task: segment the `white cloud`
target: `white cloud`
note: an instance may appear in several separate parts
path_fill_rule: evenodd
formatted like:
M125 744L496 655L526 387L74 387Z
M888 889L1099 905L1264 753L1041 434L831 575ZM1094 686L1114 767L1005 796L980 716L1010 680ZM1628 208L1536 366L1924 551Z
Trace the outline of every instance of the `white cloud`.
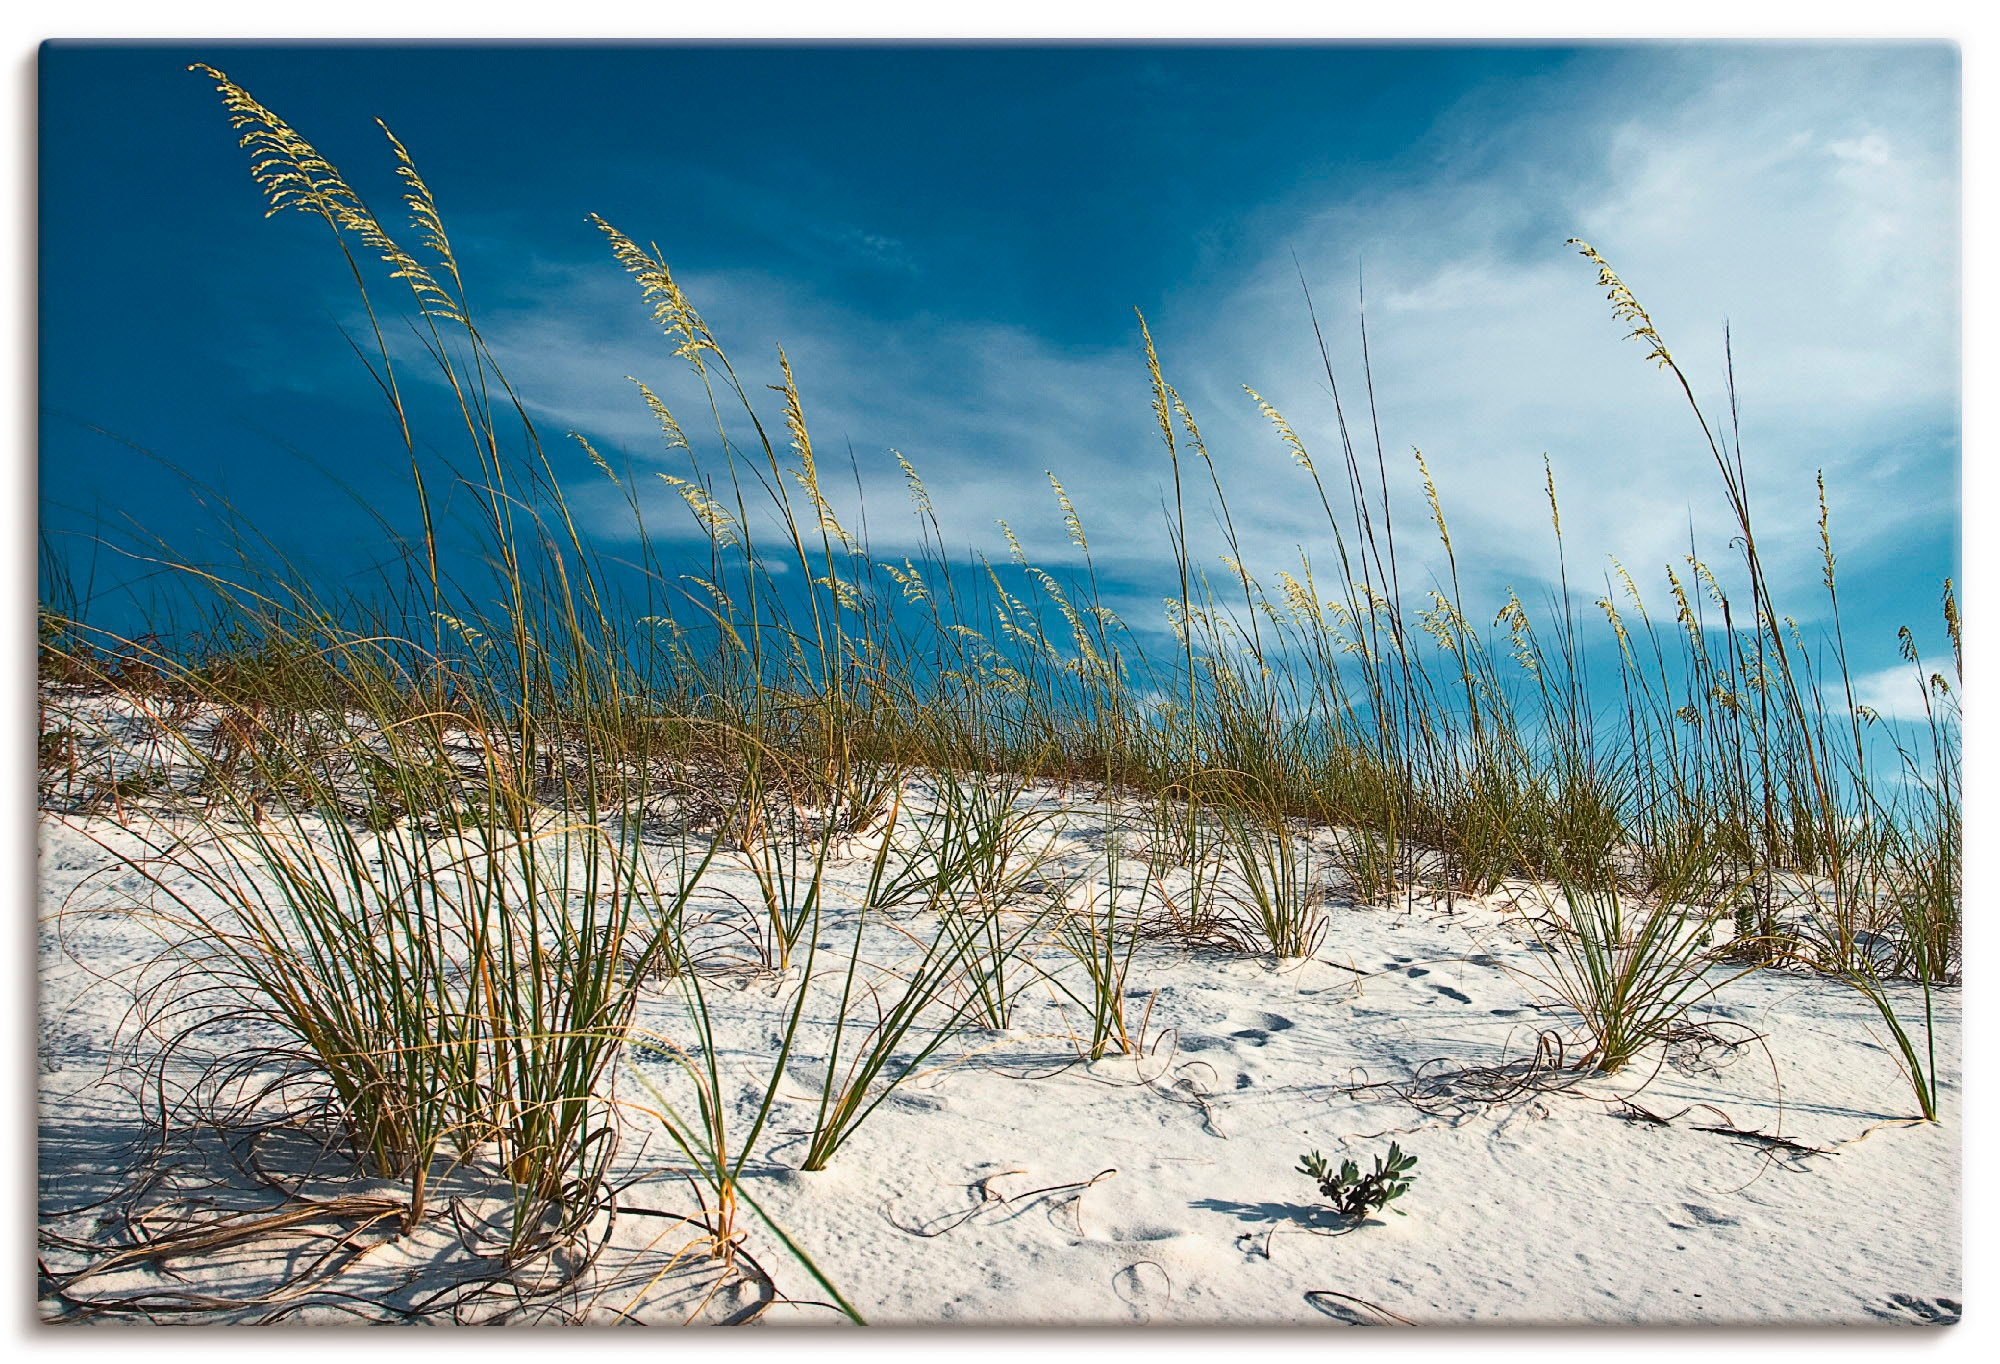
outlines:
M1553 576L1541 457L1555 472L1573 576L1590 593L1615 550L1648 588L1694 532L1718 567L1731 558L1718 475L1677 387L1624 341L1588 265L1561 243L1576 234L1602 248L1646 304L1713 416L1725 419L1721 327L1733 326L1746 458L1763 543L1790 608L1810 620L1816 569L1813 470L1825 467L1843 564L1865 565L1905 539L1945 535L1956 512L1958 271L1956 104L1949 49L1656 47L1623 56L1583 85L1571 69L1515 89L1472 91L1367 198L1336 201L1310 184L1250 217L1211 279L1181 283L1152 320L1167 370L1203 423L1259 572L1290 565L1303 544L1324 572L1332 551L1316 496L1238 385L1254 385L1301 430L1344 509L1327 385L1299 292L1299 269L1313 285L1351 429L1370 463L1373 447L1349 283L1366 262L1373 380L1412 581L1440 564L1409 458L1421 446L1437 476L1461 562L1482 564L1473 606L1511 582L1529 596ZM1138 351L1066 350L1015 328L934 317L879 321L845 310L793 281L734 271L686 274L683 284L725 341L775 433L773 342L784 342L798 376L826 478L855 522L846 440L856 447L870 531L881 551L907 550L914 536L891 446L924 471L951 544L1005 555L994 521L1005 518L1037 559L1073 563L1043 470L1055 469L1081 510L1100 564L1131 576L1164 564L1167 468ZM695 435L706 403L646 324L634 291L608 261L596 266L545 265L518 307L488 319L489 334L543 418L648 460L662 457L650 421L622 375L655 382ZM686 525L663 485L647 497L657 524ZM616 534L622 507L604 488L595 526ZM900 246L855 232L850 246L894 255ZM1220 539L1202 512L1199 548L1212 556Z
M1313 412L1324 378L1300 328L1270 325L1298 308L1294 248L1310 279L1350 279L1355 258L1367 258L1373 367L1388 447L1400 461L1420 445L1438 474L1460 556L1540 579L1549 564L1539 456L1552 460L1574 563L1593 568L1614 548L1638 571L1684 551L1691 515L1709 557L1727 558L1719 478L1679 390L1620 337L1587 265L1560 246L1571 232L1602 248L1646 304L1713 415L1726 419L1721 326L1732 323L1749 477L1767 554L1775 549L1789 589L1812 585L1813 470L1826 468L1837 536L1848 556L1911 533L1936 535L1953 514L1957 384L1957 196L1951 88L1941 52L1887 53L1856 49L1778 66L1742 52L1660 51L1630 63L1559 120L1527 114L1503 129L1441 130L1438 160L1449 166L1454 147L1511 140L1512 153L1478 175L1437 175L1308 216L1217 312L1236 321L1232 358L1302 427L1328 425ZM1350 325L1328 325L1352 421L1362 371ZM1262 509L1273 525L1303 532L1296 500L1279 494ZM1633 113L1634 82L1660 92Z
M1855 702L1872 710L1886 720L1921 722L1927 717L1925 702L1929 679L1936 670L1928 667L1920 674L1916 667L1906 664L1864 674L1855 678L1853 685ZM1835 682L1826 688L1829 703L1840 710L1846 705L1844 690ZM1938 707L1940 715L1946 714L1946 708Z

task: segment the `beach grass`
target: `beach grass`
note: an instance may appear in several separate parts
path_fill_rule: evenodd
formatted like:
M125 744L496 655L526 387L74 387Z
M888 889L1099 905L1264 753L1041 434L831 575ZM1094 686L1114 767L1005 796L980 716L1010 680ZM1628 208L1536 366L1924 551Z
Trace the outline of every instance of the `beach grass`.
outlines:
M1913 739L1853 699L1823 488L1818 508L1828 638L1810 644L1772 594L1732 423L1714 421L1633 292L1596 250L1578 243L1621 322L1681 394L1735 525L1728 576L1693 552L1663 572L1671 616L1656 619L1624 568L1588 603L1571 593L1554 477L1545 479L1558 586L1547 612L1467 601L1441 490L1417 455L1427 503L1414 524L1389 498L1388 458L1326 363L1336 410L1324 451L1254 391L1249 394L1323 514L1330 557L1252 572L1218 467L1143 318L1134 363L1149 378L1168 487L1166 619L1128 623L1104 604L1083 519L1053 474L1054 505L1081 568L1032 564L1012 535L1005 562L955 555L915 464L902 458L922 551L881 557L826 487L799 384L784 354L772 404L754 398L662 257L599 218L608 252L703 393L709 429L693 433L648 385L635 387L679 473L661 474L699 539L654 536L636 474L615 470L585 435L551 449L485 345L437 204L404 146L388 137L416 247L408 250L309 141L219 72L207 67L271 209L318 217L351 268L374 332L365 354L411 472L406 553L374 594L330 592L244 536L228 572L163 558L199 609L199 628L123 638L98 626L59 556L44 554L40 784L46 802L161 830L142 859L215 1017L250 1011L284 1037L273 1062L321 1077L328 1110L369 1173L402 1181L413 1224L438 1165L487 1161L516 1192L505 1245L517 1259L580 1240L604 1202L619 1125L608 1082L629 1042L669 1058L680 1089L653 1108L705 1190L712 1250L730 1255L743 1183L794 1056L810 1046L824 1078L802 1162L821 1170L894 1089L965 1028L1006 1029L1036 943L1065 949L1089 1058L1139 1050L1127 1003L1134 946L1154 932L1285 963L1323 946L1329 895L1368 905L1418 893L1484 895L1511 877L1554 885L1545 985L1587 1036L1584 1063L1611 1073L1672 1032L1712 984L1716 928L1734 916L1733 968L1802 964L1860 990L1889 1026L1925 1117L1936 1117L1934 1059L1888 985L1958 980L1961 895L1957 665L1933 669L1902 639L1928 718ZM1102 885L1038 886L1048 816L1028 800L1037 785L1092 787L1143 815L1106 839ZM794 991L789 1025L742 1110L714 1039L719 977L748 969ZM151 759L89 760L50 696L120 697L155 738ZM450 548L412 386L448 393L451 430L435 433L481 549L476 561ZM690 924L706 871L724 863L750 872L758 894L737 952ZM615 566L577 524L575 488L606 480L630 508L632 550ZM634 1001L663 979L683 994L685 1035L633 1039ZM860 910L835 923L829 867L873 839ZM866 929L902 913L908 957L867 960ZM1419 588L1408 538L1428 522L1446 572ZM1218 564L1196 559L1193 527L1212 517L1228 544ZM407 373L390 318L412 325L428 373ZM1941 601L1956 655L1959 606L1948 581ZM827 1035L805 1025L812 1000L830 1007ZM663 880L654 830L679 850ZM815 981L830 952L838 987Z

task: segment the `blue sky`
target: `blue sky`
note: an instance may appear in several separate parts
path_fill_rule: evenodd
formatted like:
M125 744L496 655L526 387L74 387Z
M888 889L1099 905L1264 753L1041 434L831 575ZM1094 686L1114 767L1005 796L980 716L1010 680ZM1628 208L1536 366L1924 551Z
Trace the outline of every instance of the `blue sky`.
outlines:
M659 247L751 382L775 379L774 344L787 347L821 448L857 451L874 542L886 554L909 534L892 446L922 468L950 533L998 558L1003 516L1037 558L1059 567L1070 555L1042 471L1063 477L1133 620L1158 610L1163 466L1131 309L1145 310L1169 374L1203 422L1262 573L1327 553L1315 502L1240 386L1259 390L1330 460L1332 411L1298 283L1310 283L1349 404L1359 392L1354 279L1365 268L1374 383L1407 526L1421 518L1408 452L1420 446L1437 475L1474 605L1540 592L1553 568L1540 483L1545 453L1559 481L1572 572L1593 588L1614 551L1659 605L1662 565L1696 533L1709 557L1725 559L1722 501L1698 431L1672 386L1627 342L1566 237L1587 237L1619 266L1706 397L1720 404L1723 322L1733 327L1750 480L1784 604L1809 623L1819 608L1812 475L1827 473L1848 621L1866 672L1894 664L1894 626L1908 620L1933 641L1937 586L1958 560L1958 61L1949 46L875 48L273 48L210 46L45 48L41 61L42 497L51 530L127 515L194 551L206 513L139 445L220 488L278 542L336 573L369 561L376 535L315 464L405 521L403 455L341 330L359 318L337 257L302 215L267 222L211 88L184 66L215 63L309 136L388 214L394 187L374 116L408 144L445 208L488 334L550 437L575 428L642 467L670 468L624 375L644 377L681 405L691 392L585 215L593 211ZM626 527L581 460L576 489L607 544Z

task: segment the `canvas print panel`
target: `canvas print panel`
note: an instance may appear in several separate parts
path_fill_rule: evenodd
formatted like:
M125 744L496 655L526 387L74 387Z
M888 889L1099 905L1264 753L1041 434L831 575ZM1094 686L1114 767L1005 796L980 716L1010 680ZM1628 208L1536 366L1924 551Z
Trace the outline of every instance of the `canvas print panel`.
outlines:
M40 56L39 1315L58 1324L1949 1324L1960 1316L1959 59L1948 44L182 47L53 43Z

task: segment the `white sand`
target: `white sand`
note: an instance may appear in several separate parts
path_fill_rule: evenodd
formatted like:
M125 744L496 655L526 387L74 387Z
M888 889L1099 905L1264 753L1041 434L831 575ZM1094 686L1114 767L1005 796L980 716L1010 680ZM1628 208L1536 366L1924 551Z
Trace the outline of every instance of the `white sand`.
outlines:
M1539 960L1505 899L1367 907L1332 900L1316 956L1289 964L1153 940L1131 965L1132 1021L1146 1017L1146 1054L1083 1063L1073 1039L1080 1011L1027 973L1011 1030L959 1037L875 1112L823 1173L797 1171L824 1069L817 1065L868 848L858 844L838 866L810 1023L745 1186L871 1323L1914 1323L1954 1316L1960 1296L1958 991L1938 992L1943 1122L1889 1125L1916 1110L1866 1001L1826 979L1767 971L1728 982L1698 1013L1746 1043L1687 1056L1649 1055L1616 1077L1554 1078L1494 1102L1478 1101L1479 1073L1411 1093L1411 1078L1523 1060L1543 1028L1574 1038L1575 1018L1537 1009ZM42 1196L45 1217L115 1188L144 1129L114 1044L159 942L125 905L146 888L114 855L131 841L109 818L44 815L41 822ZM1403 1211L1342 1230L1296 1164L1307 1149L1368 1162L1395 1140L1420 1159ZM797 973L714 984L721 1045L746 1101L762 1083ZM334 1284L366 1300L451 1275L454 1236L442 1225L370 1248ZM712 1319L757 1297L747 1285L700 1304L717 1280L708 1265L602 1295L650 1320ZM628 1205L688 1212L695 1202L661 1133L634 1112L623 1145ZM179 1284L238 1293L273 1276L284 1257L265 1249L174 1262ZM1099 811L1080 794L1042 791L1070 807L1048 876L1102 867ZM825 1296L761 1223L746 1213L747 1247L788 1298ZM678 1040L688 1036L679 989L665 981L649 989L638 1026ZM683 1244L665 1221L630 1216L618 1245ZM652 1103L631 1069L687 1097L658 1060L638 1059L620 1079L625 1098ZM719 863L699 902L719 912L750 878ZM147 1267L105 1276L94 1289L124 1291L164 1281ZM795 1305L765 1312L764 1322L828 1322L829 1309ZM890 962L900 940L874 925L865 957ZM80 1213L48 1223L70 1235L109 1234ZM1766 1133L1821 1155L1701 1128ZM1076 975L1059 950L1044 945L1037 962ZM930 917L906 909L894 919L921 936Z

